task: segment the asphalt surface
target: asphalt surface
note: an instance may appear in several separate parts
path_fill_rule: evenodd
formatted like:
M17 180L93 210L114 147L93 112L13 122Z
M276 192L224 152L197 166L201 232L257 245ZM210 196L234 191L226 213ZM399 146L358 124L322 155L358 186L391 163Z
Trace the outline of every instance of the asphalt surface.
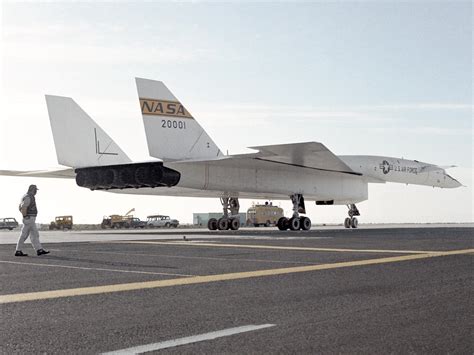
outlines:
M35 257L30 246L25 251L31 256L23 258L13 257L14 245L0 244L0 353L64 353L94 354L167 341L249 325L274 325L266 328L169 348L154 352L187 354L258 353L474 353L473 282L474 228L373 228L353 230L318 230L307 232L282 232L270 230L245 230L231 233L177 230L172 233L148 233L104 234L104 242L81 242L81 235L98 237L101 233L78 234L44 233L43 241L63 235L68 242L44 244L52 254ZM136 286L131 290L123 290L132 282ZM31 298L23 301L24 294Z

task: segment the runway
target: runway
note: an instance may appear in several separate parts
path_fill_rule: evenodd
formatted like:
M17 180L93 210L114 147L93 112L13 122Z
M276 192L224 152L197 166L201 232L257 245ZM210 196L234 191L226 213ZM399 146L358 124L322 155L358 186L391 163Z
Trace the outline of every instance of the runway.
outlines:
M13 257L16 232L0 232L1 308L0 353L104 353L108 352L137 353L151 352L170 353L407 353L473 353L472 332L472 264L474 252L473 227L437 227L430 228L377 228L350 230L332 228L301 232L282 232L270 229L251 229L228 233L199 230L168 230L136 232L43 232L42 239L51 254L40 257L34 256L30 246L28 258Z

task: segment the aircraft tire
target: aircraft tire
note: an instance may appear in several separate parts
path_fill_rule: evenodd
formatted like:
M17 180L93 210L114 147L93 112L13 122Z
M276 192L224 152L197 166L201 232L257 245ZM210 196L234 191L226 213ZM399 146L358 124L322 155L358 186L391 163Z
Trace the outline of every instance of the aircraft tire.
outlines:
M240 226L240 220L237 218L231 218L229 222L229 226L231 230L238 230Z
M288 229L288 218L284 217L282 217L278 219L277 226L279 230L283 231Z
M344 223L344 227L346 228L350 228L351 226L351 218L347 217L346 219L345 217Z
M311 222L310 218L306 217L301 217L300 220L300 227L302 230L306 230L306 231L311 229Z
M211 218L210 220L209 218L208 225L208 229L211 230L217 230L217 219L213 218Z
M229 229L229 222L228 218L224 217L221 217L217 222L217 228L220 230L225 230Z
M289 219L289 229L293 231L296 231L300 229L301 221L300 223L300 218L296 217L293 217Z
M358 228L358 221L356 217L352 217L351 220L351 227L355 229L356 228Z

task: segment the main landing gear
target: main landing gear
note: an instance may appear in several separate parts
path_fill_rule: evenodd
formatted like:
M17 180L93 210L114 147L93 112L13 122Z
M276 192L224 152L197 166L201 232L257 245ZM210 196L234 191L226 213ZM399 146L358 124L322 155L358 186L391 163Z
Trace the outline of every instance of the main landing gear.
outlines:
M347 205L347 206L349 210L348 213L349 217L345 218L344 224L345 228L357 228L358 226L358 221L356 217L354 216L360 216L360 213L355 204L354 204Z
M304 198L302 194L295 194L290 196L291 200L293 204L293 215L291 218L283 217L280 218L277 223L278 230L285 230L289 229L293 231L300 230L309 230L311 227L311 221L308 217L302 216L300 218L299 214L301 213L305 214L306 213L305 209Z
M213 218L209 219L208 224L208 230L227 230L229 229L234 230L238 230L240 226L239 211L240 206L238 198L233 198L225 197L220 199L223 207L223 217L217 219Z

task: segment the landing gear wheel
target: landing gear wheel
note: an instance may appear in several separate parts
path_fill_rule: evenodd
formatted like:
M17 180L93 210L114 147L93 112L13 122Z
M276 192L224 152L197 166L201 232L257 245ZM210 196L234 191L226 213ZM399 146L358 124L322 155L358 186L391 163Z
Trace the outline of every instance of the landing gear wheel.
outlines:
M217 219L213 218L211 218L210 220L209 218L208 225L208 229L211 230L217 230Z
M301 218L295 217L291 217L289 221L289 226L290 230L295 231L300 229L300 224L301 226L300 219Z
M346 217L344 221L344 227L346 228L350 228L351 226L351 218L347 217Z
M220 230L225 230L229 229L229 222L228 218L224 217L221 217L217 222L217 228Z
M300 220L300 228L303 230L310 230L311 226L311 222L310 218L306 217L301 217Z
M352 217L351 220L351 227L354 228L358 228L358 221L356 217Z
M231 230L238 230L240 226L240 220L237 218L231 218L229 222L229 226Z
M277 223L277 226L280 231L287 230L289 226L289 223L288 218L284 217L280 217Z

